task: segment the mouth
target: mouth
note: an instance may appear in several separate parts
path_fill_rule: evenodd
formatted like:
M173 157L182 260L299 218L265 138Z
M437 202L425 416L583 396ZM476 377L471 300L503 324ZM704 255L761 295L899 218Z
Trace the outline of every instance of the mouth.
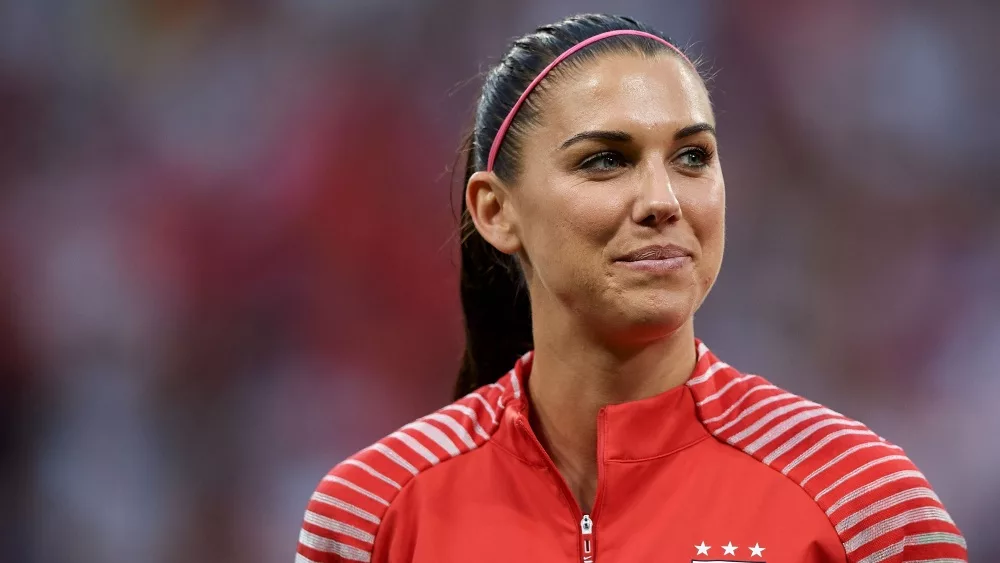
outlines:
M669 245L652 245L643 247L632 251L615 260L621 262L634 262L643 261L666 260L682 258L691 258L693 254L691 251L678 245L671 244Z
M678 270L690 264L693 259L693 252L681 246L671 244L669 245L651 245L634 250L618 258L615 262L630 269L636 270L658 272L666 272Z

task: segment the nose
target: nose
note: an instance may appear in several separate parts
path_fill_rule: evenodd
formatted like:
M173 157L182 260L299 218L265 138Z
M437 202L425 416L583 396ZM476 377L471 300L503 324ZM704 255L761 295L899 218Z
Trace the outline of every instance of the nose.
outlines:
M648 226L658 226L664 223L673 223L679 221L682 216L681 207L672 185L669 173L665 164L661 162L657 162L647 165L647 172L641 180L640 190L633 208L633 219L636 223Z

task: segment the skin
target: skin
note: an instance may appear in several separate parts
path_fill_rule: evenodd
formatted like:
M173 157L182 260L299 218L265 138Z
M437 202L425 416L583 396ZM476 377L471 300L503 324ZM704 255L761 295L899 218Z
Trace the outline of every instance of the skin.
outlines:
M553 71L537 93L541 122L523 139L522 173L508 185L492 172L475 172L466 189L467 207L479 233L501 252L519 255L530 293L535 347L534 368L528 382L532 427L586 514L592 509L597 488L597 414L603 406L648 398L685 383L695 366L693 316L709 292L719 272L724 251L725 187L714 131L715 121L706 89L697 74L680 58L667 53L651 57L614 53L582 66ZM676 269L644 272L618 260L628 253L652 244L676 244L691 252ZM613 131L627 134L630 139L586 139L566 145L568 140L587 131Z

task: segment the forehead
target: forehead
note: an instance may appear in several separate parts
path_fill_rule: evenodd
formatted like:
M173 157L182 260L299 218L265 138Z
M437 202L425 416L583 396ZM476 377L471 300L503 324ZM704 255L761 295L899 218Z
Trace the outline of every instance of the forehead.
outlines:
M635 131L640 130L678 129L694 123L705 122L715 125L708 95L700 79L687 63L668 53L649 57L634 54L621 54L601 57L558 77L552 88L547 91L542 111L544 134L564 138L584 130L598 129Z

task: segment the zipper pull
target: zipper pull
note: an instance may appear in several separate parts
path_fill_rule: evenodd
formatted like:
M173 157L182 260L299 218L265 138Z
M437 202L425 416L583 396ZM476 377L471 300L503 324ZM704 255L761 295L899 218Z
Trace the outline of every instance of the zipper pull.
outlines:
M593 522L589 515L584 515L580 523L581 532L582 558L583 563L594 563Z

